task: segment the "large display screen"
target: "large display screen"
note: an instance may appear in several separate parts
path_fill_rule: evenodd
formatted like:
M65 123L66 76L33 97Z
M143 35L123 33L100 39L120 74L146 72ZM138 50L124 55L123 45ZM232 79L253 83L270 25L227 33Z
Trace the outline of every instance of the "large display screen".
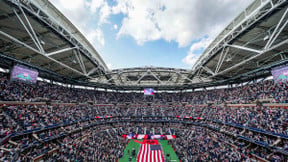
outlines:
M144 91L144 95L154 95L154 89L150 88L145 88Z
M276 82L280 82L287 81L288 79L288 66L286 66L284 67L272 69L272 73L274 81Z
M20 81L18 80L23 81L29 83L36 83L37 81L38 74L39 74L37 70L31 69L27 67L20 65L22 66L18 65L15 65L12 70L10 77L10 80L13 81Z

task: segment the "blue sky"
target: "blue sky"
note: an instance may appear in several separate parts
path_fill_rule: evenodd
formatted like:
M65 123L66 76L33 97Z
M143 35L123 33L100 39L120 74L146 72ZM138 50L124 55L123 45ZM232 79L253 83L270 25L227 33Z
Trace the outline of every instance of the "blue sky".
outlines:
M49 0L57 8L82 32L95 48L110 69L120 68L152 66L158 67L191 68L199 56L216 36L242 11L253 1L251 0L156 0L72 0Z

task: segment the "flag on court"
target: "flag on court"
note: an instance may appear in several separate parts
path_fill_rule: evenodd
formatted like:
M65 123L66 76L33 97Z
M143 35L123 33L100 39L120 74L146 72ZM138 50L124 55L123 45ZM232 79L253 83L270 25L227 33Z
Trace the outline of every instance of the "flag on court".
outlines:
M140 150L138 156L137 162L164 162L164 158L162 149L160 145L156 144L143 143L145 144L141 144Z
M148 135L144 134L133 134L129 133L131 134L123 134L122 137L130 139L147 139L149 138ZM177 137L174 135L150 135L150 138L153 139L165 139L167 140L174 139Z
M147 139L147 135L143 134L139 134L138 136L137 134L137 139Z
M166 135L166 138L167 140L174 139L177 137L175 135Z

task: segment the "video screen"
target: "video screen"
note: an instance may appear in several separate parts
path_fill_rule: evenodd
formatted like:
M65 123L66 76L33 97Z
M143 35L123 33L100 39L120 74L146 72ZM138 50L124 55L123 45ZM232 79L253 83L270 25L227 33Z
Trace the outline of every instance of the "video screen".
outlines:
M274 78L275 84L276 82L280 82L287 81L288 80L288 66L279 68L272 69L273 80Z
M17 65L15 65L12 70L11 72L10 79L12 81L22 81L28 83L36 83L37 81L38 74L39 74L37 70L28 68L28 67Z
M145 88L144 91L144 95L154 95L154 89L150 88Z

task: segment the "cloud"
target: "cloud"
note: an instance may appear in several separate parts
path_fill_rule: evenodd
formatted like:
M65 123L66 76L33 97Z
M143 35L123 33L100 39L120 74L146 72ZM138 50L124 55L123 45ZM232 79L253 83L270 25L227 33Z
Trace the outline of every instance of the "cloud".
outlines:
M186 0L155 0L151 1L135 0L117 0L117 5L112 7L112 14L117 14L121 13L125 15L116 38L124 36L130 36L134 38L138 44L142 45L146 42L162 39L169 42L174 41L178 43L179 47L184 47L190 44L194 40L202 38L204 35L208 35L213 38L235 17L253 0L241 0L237 1L229 0L200 0L196 1Z
M86 31L87 35L86 33L86 38L90 41L88 42L92 42L92 45L93 43L96 49L97 47L100 48L104 46L105 44L104 35L102 31L102 30L99 29L101 28L97 28L89 31Z
M92 0L90 3L90 12L94 13L93 14L97 13L98 10L104 5L105 1L103 0Z
M52 4L62 12L77 28L82 29L83 29L89 20L90 16L89 12L87 12L87 7L88 7L86 2L81 0L74 0L72 4L70 0L50 0Z
M105 6L109 4L103 0L94 0L90 1L78 0L73 0L73 2L70 0L50 0L52 4L64 14L80 31L96 49L102 48L105 44L105 40L103 32L100 27L100 22L102 23L106 22L107 16L111 14L106 11ZM91 21L96 21L95 14L95 13L99 13L99 22L98 26L96 25L91 25Z
M208 37L203 37L205 38L199 39L201 40L193 44L190 48L186 57L182 59L182 62L189 65L193 66L197 60L200 55L200 54L212 41L213 40Z
M113 27L116 31L118 29L118 25L116 24L114 24Z
M136 41L138 45L142 45L148 42L159 40L163 40L169 42L173 41L177 43L179 47L184 47L191 46L186 57L182 59L182 62L190 66L194 64L201 53L216 36L242 11L254 0L251 0L170 0L113 0L113 5L109 5L106 0L72 0L50 0L64 15L68 17L71 21L87 38L97 50L105 45L105 38L101 28L105 23L109 23L115 30L117 39L124 37L131 37ZM121 15L121 23L109 22L112 15ZM191 42L197 42L194 44Z
M108 19L111 14L112 10L111 8L106 1L102 0L92 0L90 4L90 12L93 14L98 14L99 17L98 24L101 25L105 23L108 23L109 22Z

